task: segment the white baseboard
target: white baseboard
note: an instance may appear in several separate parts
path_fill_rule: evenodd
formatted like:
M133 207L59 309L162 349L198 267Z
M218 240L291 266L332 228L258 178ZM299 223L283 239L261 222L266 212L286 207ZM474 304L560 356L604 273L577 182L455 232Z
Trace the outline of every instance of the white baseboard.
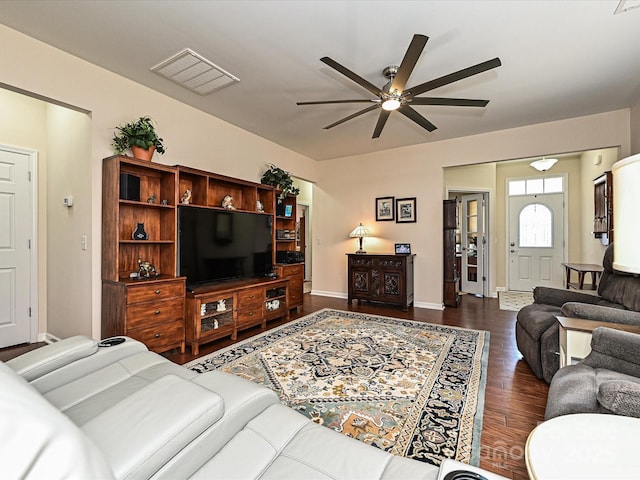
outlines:
M346 299L349 298L347 294L340 292L321 291L317 290L312 290L310 295L315 295L327 297ZM418 308L422 308L439 310L443 310L444 308L442 304L431 303L425 302L414 302L414 307Z

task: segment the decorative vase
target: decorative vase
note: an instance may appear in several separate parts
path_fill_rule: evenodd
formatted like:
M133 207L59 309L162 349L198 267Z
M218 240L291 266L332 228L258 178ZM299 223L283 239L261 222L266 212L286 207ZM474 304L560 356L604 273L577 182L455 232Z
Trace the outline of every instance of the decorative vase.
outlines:
M135 240L147 240L148 238L148 233L145 232L144 227L144 223L137 223L136 229L134 231L131 237Z
M134 157L138 159L147 161L151 161L156 148L154 144L146 150L141 147L133 145L135 146L131 146L131 150Z

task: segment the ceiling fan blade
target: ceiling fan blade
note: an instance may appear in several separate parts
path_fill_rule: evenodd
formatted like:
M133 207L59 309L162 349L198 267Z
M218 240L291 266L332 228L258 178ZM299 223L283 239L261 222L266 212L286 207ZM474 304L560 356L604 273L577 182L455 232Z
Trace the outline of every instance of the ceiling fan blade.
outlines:
M417 34L415 34L398 69L397 73L391 86L388 92L392 92L395 90L401 94L428 40L428 36Z
M391 112L386 110L381 110L376 126L373 133L372 138L378 138L380 135L382 131Z
M333 68L345 76L358 84L367 90L374 95L379 96L383 94L382 90L350 70L328 57L324 57L319 59L324 63Z
M406 93L406 97L409 98L414 97L423 93L440 87L489 70L501 66L501 61L497 57L493 59L458 71L421 84L411 88Z
M408 105L404 105L399 108L398 111L410 119L430 132L431 132L437 129L437 127Z
M296 105L307 105L328 104L333 104L356 103L362 103L379 102L379 99L352 99L350 100L337 100L319 101L297 102L296 101Z
M489 100L464 99L456 98L448 98L426 97L415 97L410 100L411 105L431 105L454 106L481 107L485 107L489 102Z
M336 126L346 122L361 115L380 107L377 103L348 116L338 121L324 127L324 129L330 129Z

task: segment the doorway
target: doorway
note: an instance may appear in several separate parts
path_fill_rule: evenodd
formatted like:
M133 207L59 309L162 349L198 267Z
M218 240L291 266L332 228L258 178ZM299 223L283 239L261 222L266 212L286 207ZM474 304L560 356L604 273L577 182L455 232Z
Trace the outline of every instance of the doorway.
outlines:
M37 265L36 220L36 207L37 203L35 174L38 155L34 152L0 145L0 348L25 343L37 342L38 325L37 308L37 278L35 266Z
M478 296L486 296L486 259L487 255L486 220L486 212L487 204L484 192L479 194L462 195L461 200L461 281L461 291Z
M563 274L562 263L565 257L565 206L563 188L558 186L551 188L557 192L514 195L508 197L508 237L509 241L507 254L509 269L508 290L531 292L536 285L563 288Z

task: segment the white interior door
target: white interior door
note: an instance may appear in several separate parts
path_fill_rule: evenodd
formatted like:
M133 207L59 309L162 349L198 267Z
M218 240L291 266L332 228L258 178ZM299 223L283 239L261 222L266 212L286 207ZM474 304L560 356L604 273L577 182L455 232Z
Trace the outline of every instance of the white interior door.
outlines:
M534 287L539 286L563 287L563 268L561 264L564 258L564 195L560 193L513 196L509 197L509 290L524 291L532 291Z
M33 205L34 201L30 178L30 171L33 155L0 146L0 348L13 345L35 341L37 336L37 328L32 328L35 320L31 318L30 300L32 291L31 278L31 262L32 256L30 247L33 239Z
M485 265L486 247L485 232L485 203L483 194L470 194L461 197L461 252L462 256L461 263L461 291L468 293L483 296L485 295Z

